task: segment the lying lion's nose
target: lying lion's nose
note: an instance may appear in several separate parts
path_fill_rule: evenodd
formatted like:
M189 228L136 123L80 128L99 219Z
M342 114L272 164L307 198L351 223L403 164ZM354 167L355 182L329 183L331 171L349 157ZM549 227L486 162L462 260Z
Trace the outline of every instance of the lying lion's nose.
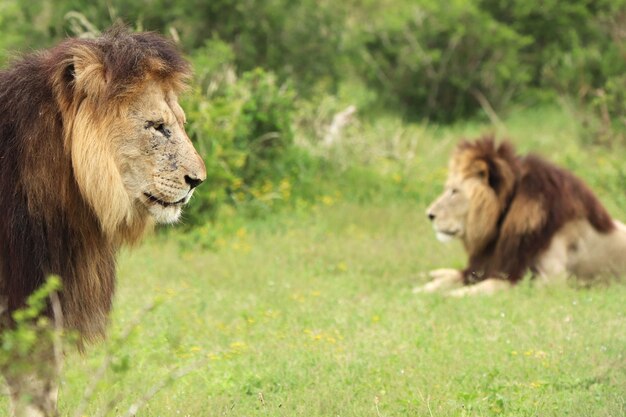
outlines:
M203 179L192 177L194 176L185 175L185 178L184 176L185 181L190 187L190 189L193 189L199 185L203 182L204 178L201 178Z
M428 213L427 214L427 215L430 221L433 221L435 218L436 217L435 214L434 214L430 212Z

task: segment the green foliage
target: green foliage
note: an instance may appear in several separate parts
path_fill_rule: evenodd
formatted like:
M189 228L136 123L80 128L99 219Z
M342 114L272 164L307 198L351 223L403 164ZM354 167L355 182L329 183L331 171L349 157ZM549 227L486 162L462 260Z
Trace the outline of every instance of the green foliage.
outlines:
M361 67L361 73L389 99L396 98L409 117L448 121L471 115L480 107L480 101L486 96L491 105L501 108L531 77L528 66L523 65L520 53L529 42L528 38L517 33L508 26L497 21L474 3L463 1L441 2L431 1L418 4L411 2L397 2L401 4L385 14L385 19L376 19L362 32L363 56L369 65Z
M39 2L22 2L18 0L3 0L0 4L0 39L0 65L2 65L13 57L19 50L31 45L40 45L45 44L45 34L42 29L45 24L38 17L47 12L43 4Z
M51 294L61 289L61 283L59 277L52 276L28 298L25 307L14 312L12 316L13 322L10 328L3 330L1 334L0 357L0 367L4 368L9 367L12 371L33 365L30 360L37 355L41 349L52 342L56 330L50 321L44 314L49 307L49 298Z
M380 16L363 22L362 29L355 42L365 65L360 65L360 73L389 100L396 99L404 113L412 117L449 121L473 115L486 104L500 111L507 109L510 102L523 100L542 101L563 94L578 97L586 103L593 99L595 89L604 87L611 77L625 72L623 25L626 7L624 2L559 1L524 1L477 0L473 1L433 2L391 1L371 4L368 16Z
M615 58L615 40L611 33L610 22L624 12L625 1L589 1L585 0L569 1L552 0L536 2L520 0L511 1L491 0L480 0L480 7L487 11L498 21L508 25L516 32L529 38L529 42L522 52L522 59L534 70L530 85L545 88L556 89L563 92L580 93L600 85L615 69L616 63L623 69L624 63L618 64Z
M207 214L215 213L220 204L227 202L237 205L254 200L262 200L269 204L275 199L289 198L292 177L298 173L289 156L294 154L292 129L295 97L293 90L287 85L280 85L273 74L258 68L237 77L228 65L223 65L222 77L213 77L199 84L206 89L196 88L188 95L184 104L190 122L187 129L190 136L205 159L209 187L199 188L192 209L186 214L192 223L206 223Z
M592 99L591 104L592 108L599 117L601 124L599 131L608 140L615 139L616 135L620 138L621 142L624 143L626 132L626 75L621 74L608 78L603 88L596 90L596 96Z

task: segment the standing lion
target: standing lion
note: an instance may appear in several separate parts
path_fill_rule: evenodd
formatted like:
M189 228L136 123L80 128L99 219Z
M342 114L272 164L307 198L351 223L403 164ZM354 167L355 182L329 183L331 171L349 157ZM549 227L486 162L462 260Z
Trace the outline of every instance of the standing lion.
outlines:
M153 33L130 33L122 28L116 28L96 39L70 39L49 50L26 56L0 73L0 298L5 316L24 306L26 298L51 274L60 275L63 289L59 296L65 327L76 330L86 339L94 339L104 334L115 285L115 255L121 245L136 242L153 223L171 223L177 220L196 187L206 178L205 166L184 130L185 116L176 99L190 73L189 66L171 42ZM4 372L10 388L13 412L19 416L48 416L56 414L56 388L53 378L43 365L28 372ZM24 402L24 393L31 398Z
M535 155L518 156L507 141L498 145L490 137L472 142L461 142L450 160L448 177L443 194L435 200L426 211L440 240L460 239L469 257L468 265L464 270L442 269L431 271L432 281L421 287L415 288L414 292L431 292L455 289L449 294L459 296L468 294L489 293L509 287L519 281L529 271L544 279L571 275L583 278L591 278L603 275L620 275L626 272L626 227L612 218L587 186L571 173L554 165Z

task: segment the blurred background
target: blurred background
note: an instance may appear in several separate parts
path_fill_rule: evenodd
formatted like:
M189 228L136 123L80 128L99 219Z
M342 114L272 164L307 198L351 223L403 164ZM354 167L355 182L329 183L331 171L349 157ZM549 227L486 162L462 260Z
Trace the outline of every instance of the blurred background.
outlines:
M189 132L207 161L210 187L202 187L184 222L190 227L215 219L223 205L247 209L253 216L281 205L304 204L316 195L316 184L333 168L323 164L346 165L383 157L392 161L412 156L411 141L417 139L425 128L474 121L502 130L502 119L521 109L555 107L566 109L579 126L585 144L621 145L626 129L626 2L622 0L457 0L445 2L430 0L331 1L327 0L213 0L97 0L2 0L0 7L0 64L6 65L16 54L50 46L66 36L92 36L120 21L137 30L157 31L175 40L193 63L195 78L191 92L183 98L189 121ZM331 162L325 157L343 147L343 154ZM346 153L359 153L357 160L347 158Z

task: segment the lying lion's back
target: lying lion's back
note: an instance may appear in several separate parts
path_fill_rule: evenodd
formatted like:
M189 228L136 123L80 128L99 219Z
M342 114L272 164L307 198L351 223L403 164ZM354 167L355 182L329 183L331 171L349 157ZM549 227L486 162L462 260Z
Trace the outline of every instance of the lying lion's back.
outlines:
M597 231L605 233L614 229L614 223L609 213L585 182L570 171L560 167L534 154L530 154L522 159L522 174L516 198L532 199L541 201L547 216L546 226L558 229L570 221L586 218Z

